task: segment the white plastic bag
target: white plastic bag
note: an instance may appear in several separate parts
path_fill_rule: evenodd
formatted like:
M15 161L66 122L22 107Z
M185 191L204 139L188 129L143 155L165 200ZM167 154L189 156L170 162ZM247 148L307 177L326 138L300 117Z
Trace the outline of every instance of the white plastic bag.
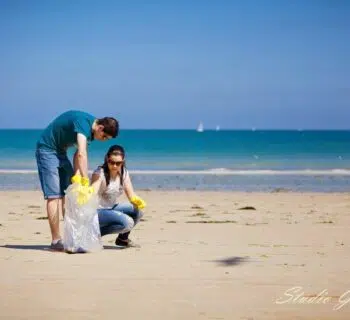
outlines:
M98 204L98 195L94 192L85 204L79 204L78 202L76 190L79 188L79 184L74 183L68 187L66 191L65 204L64 233L63 241L65 251L69 253L78 253L98 251L103 248L101 237L97 212Z

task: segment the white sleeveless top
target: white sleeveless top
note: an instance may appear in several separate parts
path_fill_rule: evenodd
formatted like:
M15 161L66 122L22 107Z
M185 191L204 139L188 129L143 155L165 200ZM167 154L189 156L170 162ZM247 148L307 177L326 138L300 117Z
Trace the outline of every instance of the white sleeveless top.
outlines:
M99 195L99 207L102 208L112 208L117 202L118 198L122 195L123 191L123 187L120 183L120 176L118 176L114 179L110 179L108 186L106 186L106 180L103 169L99 166L94 172L95 174L99 174L102 181L101 186L98 193ZM128 172L125 168L124 170L123 179L123 184L128 176Z

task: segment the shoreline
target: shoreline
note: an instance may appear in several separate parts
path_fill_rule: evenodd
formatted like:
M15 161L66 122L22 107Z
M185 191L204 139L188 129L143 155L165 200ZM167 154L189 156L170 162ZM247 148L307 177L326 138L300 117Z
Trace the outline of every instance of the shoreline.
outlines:
M276 176L270 175L264 176L260 175L252 176L244 175L240 176L220 175L204 175L200 176L182 175L138 175L136 174L131 176L134 187L139 190L147 190L160 191L165 190L172 191L176 190L197 191L213 191L244 192L280 192L284 191L293 192L307 192L327 193L350 192L350 181L347 176L292 176L284 175ZM4 175L0 174L0 190L4 191L11 190L26 190L31 191L40 190L40 182L37 174L14 174Z

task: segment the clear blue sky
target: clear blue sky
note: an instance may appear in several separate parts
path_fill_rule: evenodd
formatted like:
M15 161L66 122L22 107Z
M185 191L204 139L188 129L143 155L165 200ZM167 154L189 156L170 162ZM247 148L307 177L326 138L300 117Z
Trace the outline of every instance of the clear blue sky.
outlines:
M129 1L54 0L38 1L0 0L0 128L16 127L43 128L56 115L68 109L85 110L97 116L111 115L119 119L123 128L195 128L201 118L206 128L220 124L222 128L350 128L350 1L333 0L225 1L221 0Z

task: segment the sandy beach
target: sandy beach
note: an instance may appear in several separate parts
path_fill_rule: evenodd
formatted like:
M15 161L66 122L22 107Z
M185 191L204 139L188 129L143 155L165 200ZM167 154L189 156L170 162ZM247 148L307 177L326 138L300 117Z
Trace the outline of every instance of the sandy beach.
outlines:
M144 190L138 193L149 203L144 218L133 231L130 237L142 247L117 251L114 247L115 236L103 237L105 249L98 253L74 255L52 252L47 249L50 242L48 222L45 218L44 202L41 193L33 191L1 192L0 229L0 318L7 319L210 319L350 319L350 231L350 194L300 193L279 192L271 193L256 193L180 191L165 192Z

